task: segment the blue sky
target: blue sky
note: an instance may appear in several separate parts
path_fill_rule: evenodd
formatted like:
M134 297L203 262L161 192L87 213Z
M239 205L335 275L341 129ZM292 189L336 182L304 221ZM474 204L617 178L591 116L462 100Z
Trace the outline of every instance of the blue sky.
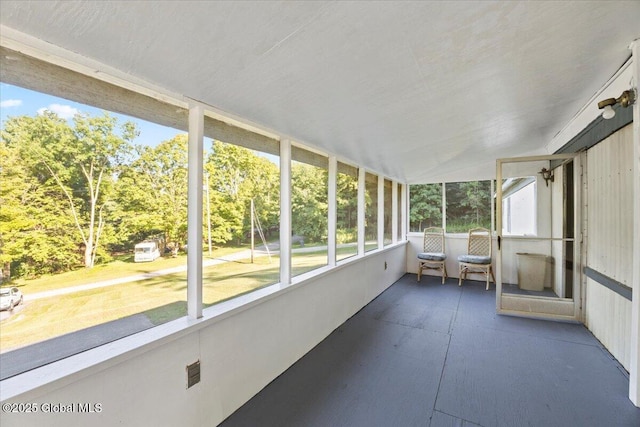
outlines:
M3 129L6 118L24 115L34 116L45 108L57 113L61 118L71 120L76 112L88 113L92 116L102 115L102 110L83 104L25 89L0 82L0 116ZM113 116L117 117L120 124L129 121L136 122L141 135L133 142L140 144L154 146L165 140L173 138L176 134L183 133L181 131L112 112ZM210 145L210 141L205 141L205 147Z
M73 116L78 112L87 113L93 116L101 115L103 110L94 107L22 88L0 82L0 129L4 129L4 124L8 117L14 117L24 115L35 116L45 108L56 113L62 118L66 119L71 123ZM160 142L171 139L176 135L185 132L117 113L109 112L118 119L119 124L129 121L136 123L140 134L134 141L135 144L151 146L157 146ZM266 158L279 165L279 158L270 154L254 152L258 155ZM213 141L209 138L204 138L204 148L205 154L210 148Z

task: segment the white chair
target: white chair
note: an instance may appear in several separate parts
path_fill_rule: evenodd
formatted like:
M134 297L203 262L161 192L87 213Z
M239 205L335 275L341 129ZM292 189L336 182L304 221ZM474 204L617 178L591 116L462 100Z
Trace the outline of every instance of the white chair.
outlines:
M417 281L420 281L423 270L431 269L440 270L442 275L442 283L443 285L447 276L445 261L446 260L445 247L444 231L442 228L434 227L429 227L424 230L423 252L419 253L417 256L419 263L418 276Z
M459 265L459 286L462 286L462 280L466 279L467 273L481 273L486 275L486 290L489 290L489 276L495 281L492 269L492 240L490 230L483 228L474 228L469 230L468 245L468 250L466 255L461 255L458 257Z

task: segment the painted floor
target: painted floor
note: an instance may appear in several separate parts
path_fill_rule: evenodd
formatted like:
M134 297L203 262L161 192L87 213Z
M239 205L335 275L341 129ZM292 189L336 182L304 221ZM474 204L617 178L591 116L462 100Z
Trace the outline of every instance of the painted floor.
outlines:
M628 374L583 325L502 316L495 314L495 290L484 291L484 282L467 281L462 287L457 287L457 279L450 279L442 286L438 277L426 276L417 284L415 275L407 274L345 323L221 424L225 427L246 426L368 426L546 426L640 426L640 411L628 399Z

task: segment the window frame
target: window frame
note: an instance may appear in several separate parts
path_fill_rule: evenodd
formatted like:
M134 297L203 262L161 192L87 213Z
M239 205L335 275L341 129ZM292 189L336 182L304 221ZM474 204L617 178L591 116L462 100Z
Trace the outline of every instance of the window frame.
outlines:
M439 185L441 188L441 201L440 205L441 219L441 223L440 227L444 230L446 236L457 237L461 237L466 235L466 232L451 232L447 231L447 207L446 184L468 182L484 182L488 181L490 184L489 195L490 193L490 222L491 220L490 230L492 235L496 235L495 220L496 211L495 200L495 179L491 178L492 179L483 179L463 181L451 181L435 182L416 184L412 184L408 186L408 212L410 212L411 206L411 185ZM409 235L417 235L422 233L422 231L409 231ZM406 224L410 227L410 218L407 218Z
M117 348L124 352L129 352L153 342L172 339L173 335L182 331L196 319L211 319L250 304L309 278L324 274L337 264L330 259L327 268L320 268L293 281L290 274L291 226L291 165L293 145L287 138L238 119L224 116L210 106L170 93L162 92L102 73L69 59L61 59L45 53L29 51L29 55L8 48L2 45L0 54L20 59L4 64L2 82L148 121L188 133L188 240L203 240L203 191L204 159L203 146L205 137L279 156L280 166L280 243L282 248L280 282L232 298L204 309L202 299L202 262L203 248L198 245L187 254L187 315L170 322L135 334L144 334L142 339L130 335L99 344L91 353L102 354L105 360L114 357L109 351L99 350ZM407 242L404 238L387 246L364 252L364 167L358 166L357 222L358 250L354 256L341 260L341 264L354 261ZM392 229L407 230L405 205L391 225ZM61 375L68 375L98 364L92 355L84 368L70 367ZM378 173L370 172L381 184L385 178L406 191L408 187ZM31 368L16 375L16 379L33 369L43 368L57 378L61 373L52 371L48 365ZM337 171L331 165L335 158L323 153L329 160L330 175L335 182ZM399 198L406 204L407 198L403 191ZM329 235L335 234L335 226L329 226ZM335 190L329 196L335 206ZM382 200L383 194L377 194L378 206ZM62 357L61 362L79 354ZM378 230L383 218L378 214ZM302 143L303 149L315 151ZM282 274L288 268L289 274Z

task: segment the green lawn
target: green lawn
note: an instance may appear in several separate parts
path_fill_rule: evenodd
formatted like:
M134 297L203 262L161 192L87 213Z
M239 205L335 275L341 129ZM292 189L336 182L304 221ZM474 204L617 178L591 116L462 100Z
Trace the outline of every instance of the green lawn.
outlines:
M16 286L24 293L33 293L73 286L151 272L187 264L187 257L184 253L176 257L163 257L151 262L137 263L133 261L133 255L128 255L107 264L101 264L89 269L85 268L55 275L45 275L33 280L19 279L12 281L11 285ZM212 253L212 258L216 258L246 249L246 247L224 247L215 249ZM204 250L204 260L209 259L207 250Z
M155 278L26 302L22 308L0 324L0 352L23 346L106 322L142 313L152 324L157 325L186 315L186 271ZM279 281L279 257L272 256L272 262L266 257L257 257L252 265L248 259L221 264L203 269L203 302L206 307ZM48 278L49 284L40 282L46 279L41 279L32 287L33 281L24 285L22 289L37 289L44 290L76 285L89 281L104 280L106 276L119 272L115 277L149 271L179 265L178 261L185 262L186 256L176 259L163 259L161 263L128 264L120 261L114 266L104 267L105 276L94 276L87 274L77 278L78 271ZM296 254L293 276L326 264L326 250L312 253Z

